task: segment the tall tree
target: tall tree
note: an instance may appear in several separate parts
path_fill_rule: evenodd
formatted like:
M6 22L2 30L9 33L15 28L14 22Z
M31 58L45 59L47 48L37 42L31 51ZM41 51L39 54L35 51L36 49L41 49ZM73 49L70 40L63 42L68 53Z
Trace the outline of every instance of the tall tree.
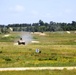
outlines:
M39 25L42 26L44 25L44 22L41 20L39 20Z

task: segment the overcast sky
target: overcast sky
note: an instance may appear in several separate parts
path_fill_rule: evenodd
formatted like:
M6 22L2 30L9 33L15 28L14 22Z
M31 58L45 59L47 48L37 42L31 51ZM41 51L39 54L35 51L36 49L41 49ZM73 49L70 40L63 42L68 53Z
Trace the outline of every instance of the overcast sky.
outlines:
M50 21L59 22L67 22L67 23L69 22L76 21L76 0L0 0L0 24L5 24L5 25L9 24L18 23L34 23L39 21L40 20L45 21L43 22L47 22L49 23Z

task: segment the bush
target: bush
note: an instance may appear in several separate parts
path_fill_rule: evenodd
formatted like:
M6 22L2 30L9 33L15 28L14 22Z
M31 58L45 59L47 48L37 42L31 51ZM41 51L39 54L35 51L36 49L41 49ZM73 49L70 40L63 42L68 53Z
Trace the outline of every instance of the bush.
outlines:
M7 57L5 57L4 60L7 61L11 61L11 58Z
M3 52L1 51L0 51L1 54Z

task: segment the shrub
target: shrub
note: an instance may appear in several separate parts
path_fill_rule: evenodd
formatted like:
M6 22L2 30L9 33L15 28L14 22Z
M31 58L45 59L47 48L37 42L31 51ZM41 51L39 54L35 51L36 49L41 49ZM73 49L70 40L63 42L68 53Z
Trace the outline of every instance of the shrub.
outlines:
M1 54L3 52L1 51L0 51Z
M11 61L11 58L7 57L5 57L4 60L7 61Z

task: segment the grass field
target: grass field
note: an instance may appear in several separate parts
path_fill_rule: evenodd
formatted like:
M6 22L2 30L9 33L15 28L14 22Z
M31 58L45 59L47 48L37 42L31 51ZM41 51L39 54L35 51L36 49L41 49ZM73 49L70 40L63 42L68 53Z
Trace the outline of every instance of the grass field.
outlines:
M49 67L54 66L76 66L76 33L75 35L74 31L70 31L72 32L69 34L66 32L54 32L38 33L30 33L30 34L33 38L34 41L38 41L38 43L34 42L36 43L30 43L26 45L14 45L14 42L18 40L20 36L18 36L22 33L18 32L14 32L10 33L10 35L8 37L4 36L6 34L0 34L0 67L24 67L39 66L51 66ZM36 49L38 49L42 52L40 53L36 53ZM26 36L26 33L25 34Z
M5 72L7 71L2 72L4 71L0 72L0 75L76 75L76 70L61 70L63 71L59 70L40 70L42 71L39 70L37 71L11 71Z

